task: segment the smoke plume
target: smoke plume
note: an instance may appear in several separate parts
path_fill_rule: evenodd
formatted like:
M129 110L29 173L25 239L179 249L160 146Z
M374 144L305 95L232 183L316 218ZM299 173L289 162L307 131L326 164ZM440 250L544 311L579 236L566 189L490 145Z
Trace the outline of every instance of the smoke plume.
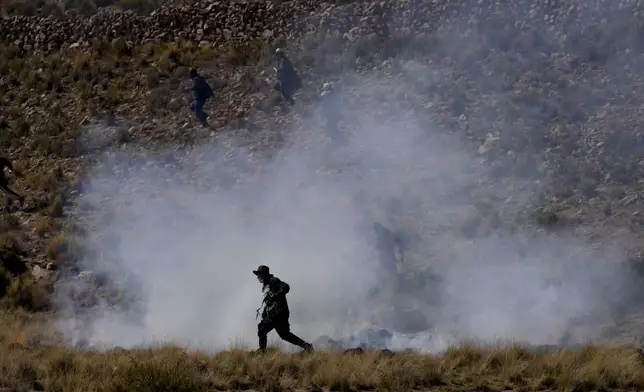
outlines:
M414 348L438 351L465 338L490 342L500 339L516 339L536 344L562 344L594 337L597 320L625 295L627 277L618 249L602 249L601 254L571 235L547 235L536 229L467 230L468 222L480 220L481 209L472 207L483 199L496 201L497 216L506 221L531 205L533 177L514 178L524 186L515 187L492 172L493 167L446 127L428 117L418 118L409 102L424 104L430 114L434 100L419 90L429 91L451 77L448 69L400 59L364 75L343 75L337 83L344 86L336 99L344 99L337 109L348 137L345 145L331 146L325 131L325 114L320 106L315 114L286 130L285 145L275 149L265 130L252 134L223 133L192 149L170 149L154 152L122 149L104 154L92 173L79 203L99 205L97 214L88 218L91 251L82 261L83 268L108 276L131 301L127 307L105 299L95 311L82 310L69 292L80 289L78 279L60 285L60 306L71 310L59 324L72 343L83 339L94 345L130 347L164 339L205 349L220 350L239 340L252 347L257 343L255 312L261 301L261 288L251 271L263 263L290 285L291 330L309 342L324 334L336 338L357 332L367 326L393 331L385 344L393 348ZM404 269L417 276L415 285L397 286L387 278L377 261L372 224L377 221L420 238L405 256Z

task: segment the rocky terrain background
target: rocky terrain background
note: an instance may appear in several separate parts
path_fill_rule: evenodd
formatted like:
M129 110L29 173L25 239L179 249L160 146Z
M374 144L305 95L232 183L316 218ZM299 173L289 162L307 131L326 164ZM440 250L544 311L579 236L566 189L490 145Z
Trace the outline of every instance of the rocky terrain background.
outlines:
M75 206L75 197L82 193L83 172L98 154L110 148L128 146L141 158L168 145L189 147L227 131L248 139L250 148L268 154L282 146L285 130L297 131L298 119L313 112L322 82L341 79L348 86L342 91L357 103L373 101L350 87L378 77L403 82L399 91L384 91L410 110L420 123L439 124L447 135L458 135L474 153L493 166L494 180L480 186L457 218L454 233L465 240L492 232L525 226L580 231L595 242L632 236L628 257L636 262L642 257L638 244L644 219L640 214L644 152L640 125L644 118L641 107L644 4L638 1L452 1L448 0L368 1L202 1L191 3L176 0L156 4L143 14L117 5L80 7L81 11L44 12L6 6L0 24L0 146L19 168L15 188L28 196L24 209L8 203L2 218L4 247L7 251L7 298L24 307L44 309L52 270L80 272L73 262L83 249L83 219L100 213L95 205ZM277 104L270 86L273 49L284 46L305 83L290 111ZM188 68L197 65L216 88L215 101L208 106L212 127L205 130L195 125L187 108ZM517 213L498 185L521 190L534 195L532 204ZM423 79L409 69L410 64L430 65L445 72ZM390 114L385 107L372 107L360 115L384 119ZM82 138L94 127L108 134L89 145ZM198 180L211 185L221 185L222 175ZM226 178L237 179L245 173L231 166ZM181 161L183 152L178 148L175 158ZM345 82L348 72L354 81Z

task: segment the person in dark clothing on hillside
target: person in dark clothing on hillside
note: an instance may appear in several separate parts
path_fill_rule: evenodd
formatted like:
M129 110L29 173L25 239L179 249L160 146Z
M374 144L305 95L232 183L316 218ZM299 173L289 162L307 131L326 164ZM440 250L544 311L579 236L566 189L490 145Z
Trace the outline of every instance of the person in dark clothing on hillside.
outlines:
M204 126L207 125L207 117L203 109L206 101L211 98L214 94L212 89L203 76L200 75L196 69L190 69L190 76L193 81L194 100L190 106L191 111L195 112L196 117Z
M276 68L277 76L277 82L274 86L274 89L280 93L283 99L287 100L290 104L294 104L294 101L292 97L295 92L302 87L302 82L292 63L281 48L277 48L276 53L278 63L278 67Z
M19 201L22 206L24 201L24 197L18 194L12 190L8 187L8 179L6 179L4 172L5 166L9 172L13 174L14 170L12 163L6 158L0 156L0 187L3 191L16 197Z
M291 332L289 322L290 312L286 298L286 294L290 291L290 287L287 283L282 281L271 273L269 267L262 265L253 271L262 285L262 290L264 293L262 316L261 322L258 325L259 348L258 352L264 352L267 345L267 336L270 331L275 329L280 338L307 351L312 351L312 344L306 342Z

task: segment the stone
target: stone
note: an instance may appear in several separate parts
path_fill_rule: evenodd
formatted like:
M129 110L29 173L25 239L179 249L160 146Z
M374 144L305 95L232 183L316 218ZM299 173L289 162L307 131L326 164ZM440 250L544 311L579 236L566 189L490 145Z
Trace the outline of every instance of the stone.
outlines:
M47 278L51 276L51 270L48 270L39 266L40 265L35 265L32 269L32 275L34 279L38 280Z

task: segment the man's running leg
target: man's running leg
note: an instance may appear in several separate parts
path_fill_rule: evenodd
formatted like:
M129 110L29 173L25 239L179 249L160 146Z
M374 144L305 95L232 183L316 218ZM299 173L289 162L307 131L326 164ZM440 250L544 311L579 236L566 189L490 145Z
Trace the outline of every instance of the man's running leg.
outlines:
M267 337L268 333L274 329L273 323L268 320L263 319L258 325L259 352L266 350L267 345Z
M274 327L277 333L283 340L292 344L300 347L307 351L312 351L312 344L308 343L290 331L290 326L288 320L280 320L274 323Z

